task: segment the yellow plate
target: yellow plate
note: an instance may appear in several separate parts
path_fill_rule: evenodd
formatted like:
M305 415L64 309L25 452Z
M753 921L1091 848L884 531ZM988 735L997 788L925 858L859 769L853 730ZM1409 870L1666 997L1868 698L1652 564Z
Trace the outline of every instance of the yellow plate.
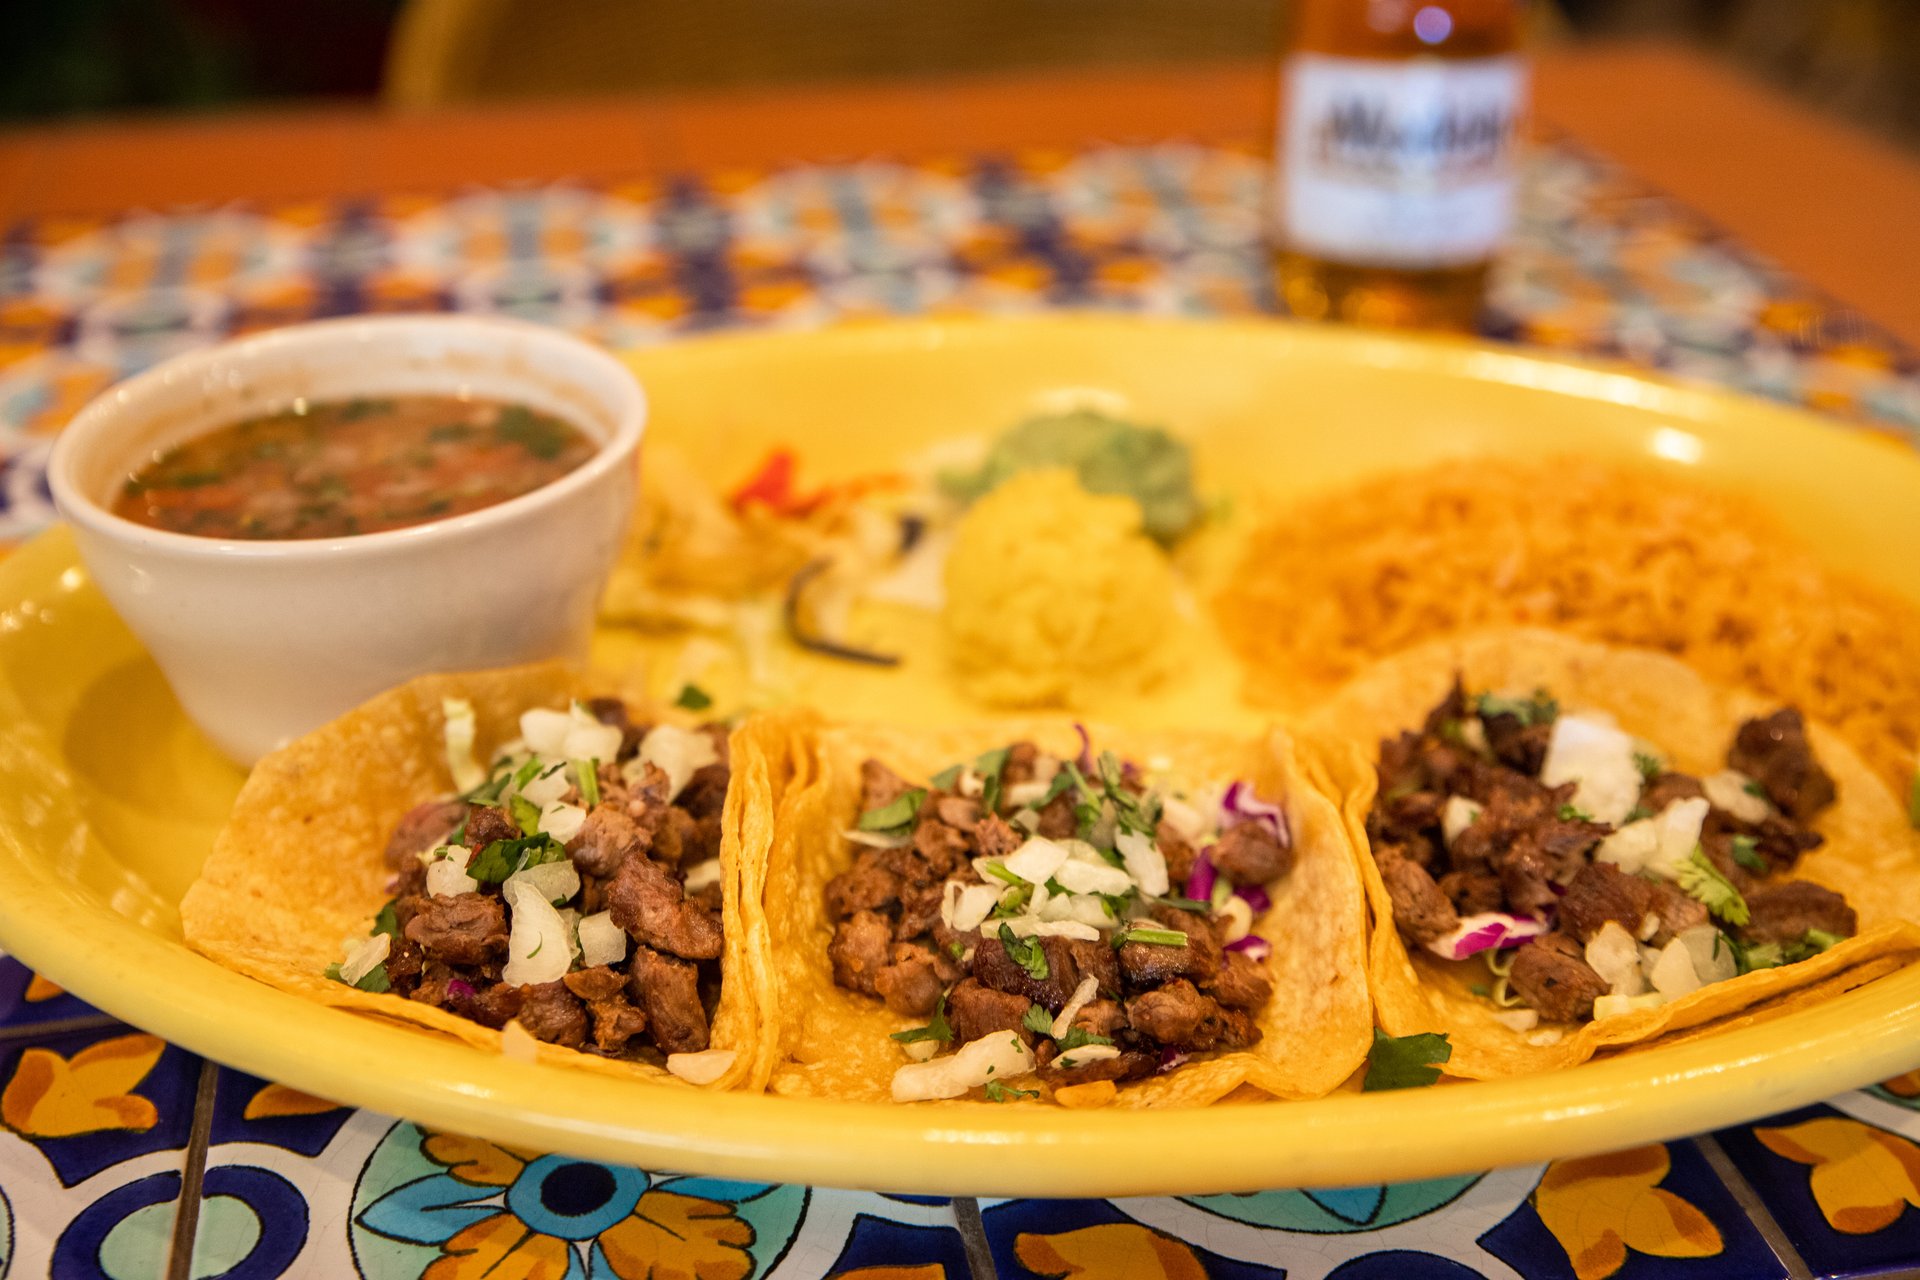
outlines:
M309 1004L223 970L183 948L175 908L241 780L185 722L151 662L90 585L59 529L0 565L0 946L84 999L210 1057L323 1096L510 1143L697 1173L919 1192L1075 1196L1213 1192L1410 1179L1627 1146L1761 1116L1920 1066L1920 970L1903 972L1826 1004L1702 1040L1529 1079L1184 1113L1102 1114L980 1104L922 1109L690 1093L494 1058L402 1028ZM733 337L656 349L635 359L655 404L655 432L696 456L738 459L774 442L803 445L809 469L851 471L914 440L992 430L1057 395L1097 393L1203 441L1216 477L1232 470L1281 495L1447 454L1579 449L1614 456L1651 455L1761 494L1826 555L1920 597L1920 457L1765 403L1479 346L1255 323L1191 324L1093 317L1016 322L886 324L805 335Z

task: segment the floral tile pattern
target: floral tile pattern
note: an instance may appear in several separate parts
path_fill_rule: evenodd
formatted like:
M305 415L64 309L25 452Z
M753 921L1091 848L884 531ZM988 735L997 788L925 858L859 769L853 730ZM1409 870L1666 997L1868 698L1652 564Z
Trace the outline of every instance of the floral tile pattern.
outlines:
M1738 1172L1725 1180L1693 1141L1416 1184L1185 1198L964 1202L686 1177L562 1158L425 1130L216 1067L106 1017L0 956L0 1280L26 1276L582 1280L953 1280L969 1277L1608 1280L1881 1275L1920 1269L1920 1074L1716 1136ZM0 549L52 521L43 470L53 434L94 393L166 356L275 324L360 312L453 309L525 316L628 348L725 327L804 327L864 316L1092 308L1223 316L1271 310L1261 216L1267 176L1258 147L1164 145L719 173L587 185L568 183L30 221L0 230ZM1492 337L1635 363L1815 408L1898 442L1920 441L1920 358L1860 317L1753 257L1687 210L1577 148L1549 143L1528 159L1518 235L1496 271L1482 328Z

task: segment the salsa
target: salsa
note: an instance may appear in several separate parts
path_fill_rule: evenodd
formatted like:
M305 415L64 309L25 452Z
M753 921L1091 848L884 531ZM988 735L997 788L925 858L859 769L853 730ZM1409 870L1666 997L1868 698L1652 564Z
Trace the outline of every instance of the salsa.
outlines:
M596 452L596 444L576 426L522 405L448 396L424 395L294 403L285 410L221 427L162 452L130 476L113 507L115 514L152 528L206 537L259 540L314 539L392 530L481 509L535 490L577 468Z

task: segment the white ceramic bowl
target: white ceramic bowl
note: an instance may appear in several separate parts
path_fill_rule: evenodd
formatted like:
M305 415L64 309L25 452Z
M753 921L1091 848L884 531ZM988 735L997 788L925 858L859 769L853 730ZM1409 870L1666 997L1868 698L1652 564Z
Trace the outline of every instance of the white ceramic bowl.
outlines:
M52 494L101 590L152 653L188 714L226 754L246 763L392 685L426 672L476 669L586 652L598 595L617 555L633 504L646 401L630 372L607 352L557 331L507 320L432 315L341 319L279 329L173 359L108 391L85 408L61 434L48 465ZM129 474L158 451L207 430L280 408L296 397L318 400L396 394L465 394L519 403L567 419L601 445L585 464L536 491L475 512L393 531L326 539L266 541L223 540L155 530L112 514L109 508Z

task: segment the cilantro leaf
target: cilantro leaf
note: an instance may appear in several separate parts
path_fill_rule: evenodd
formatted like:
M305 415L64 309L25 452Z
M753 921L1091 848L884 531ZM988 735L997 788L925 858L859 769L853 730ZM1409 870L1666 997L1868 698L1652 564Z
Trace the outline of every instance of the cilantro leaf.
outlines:
M517 790L524 787L527 783L540 775L543 767L543 763L538 756L532 756L512 776L512 785Z
M1432 1085L1439 1080L1441 1073L1437 1066L1450 1060L1452 1048L1447 1034L1424 1033L1403 1037L1390 1037L1376 1027L1373 1045L1368 1055L1368 1067L1362 1090L1369 1092Z
M564 849L550 836L544 834L491 842L469 863L467 874L484 883L500 883L518 871L528 867L561 860L567 856Z
M928 793L925 788L915 788L906 791L888 803L862 813L856 824L858 830L880 832L893 831L909 826L915 821Z
M1664 771L1664 764L1658 757L1648 753L1634 752L1633 760L1644 784L1652 784Z
M1062 1053L1089 1045L1109 1045L1113 1043L1110 1038L1091 1033L1078 1026L1072 1026L1057 1042Z
M1710 862L1701 848L1697 844L1692 855L1676 869L1675 879L1682 891L1704 904L1714 916L1734 926L1746 925L1750 918L1748 906L1735 886Z
M1739 835L1732 839L1731 855L1736 864L1749 871L1764 875L1770 869L1766 859L1756 852L1757 840L1751 836Z
M1044 795L1032 803L1031 808L1043 809L1075 785L1075 773L1061 767L1055 774ZM1920 786L1920 777L1915 785Z
M1543 689L1538 689L1528 698L1507 698L1488 693L1483 694L1476 700L1476 712L1483 720L1504 715L1514 716L1523 727L1551 723L1559 714L1558 703Z
M1035 1033L1050 1036L1053 1018L1043 1006L1032 1004L1022 1018L1022 1025Z
M1757 780L1750 780L1742 785L1742 789L1747 795L1762 799L1768 799L1767 794L1763 786Z
M377 912L370 936L386 933L391 938L398 940L400 936L400 928L398 924L395 910L396 902L390 900Z
M1004 747L982 753L975 761L973 767L983 780L983 790L981 800L983 812L990 814L998 813L1005 767L1010 754L1010 748Z
M373 967L354 985L357 989L374 993L386 993L392 989L386 965L382 963ZM328 965L323 975L334 981L346 984L339 964Z
M1050 968L1044 950L1036 937L1016 938L1009 925L1003 923L999 930L999 939L1008 957L1026 972L1029 977L1037 981L1045 981L1050 975Z
M1825 951L1846 940L1845 936L1818 929L1809 929L1801 941L1815 952Z
M1568 822L1589 823L1593 821L1592 815L1570 803L1565 803L1560 806L1557 812L1559 820Z
M712 697L697 685L690 682L683 685L673 703L675 707L695 712L707 710L713 703Z
M928 1025L892 1033L890 1039L903 1044L929 1040L944 1043L949 1042L954 1038L952 1029L945 1016L946 993L942 992L936 1003L936 1007Z
M989 1080L984 1087L987 1099L997 1103L1012 1101L1021 1098L1036 1098L1040 1096L1038 1090L1028 1090L1010 1087L996 1080Z
M954 791L964 767L958 764L954 764L934 775L930 780L933 786L942 791Z
M533 836L539 833L541 810L523 796L515 795L508 800L508 811L513 820L525 836Z

